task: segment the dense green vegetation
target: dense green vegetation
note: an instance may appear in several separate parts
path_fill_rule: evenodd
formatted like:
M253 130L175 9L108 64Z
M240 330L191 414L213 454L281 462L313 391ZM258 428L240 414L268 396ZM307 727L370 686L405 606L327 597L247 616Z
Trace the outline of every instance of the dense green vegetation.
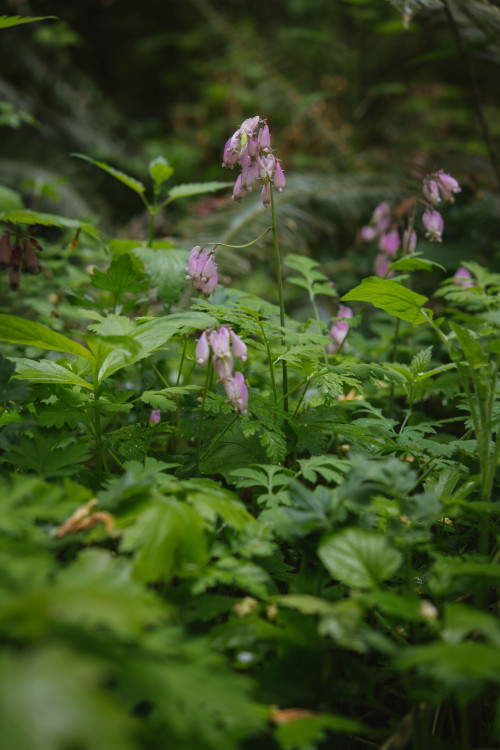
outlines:
M86 3L11 2L0 22L0 742L2 750L323 750L403 750L489 750L500 745L499 507L500 216L498 155L500 8L488 0L281 0L275 4L90 1Z

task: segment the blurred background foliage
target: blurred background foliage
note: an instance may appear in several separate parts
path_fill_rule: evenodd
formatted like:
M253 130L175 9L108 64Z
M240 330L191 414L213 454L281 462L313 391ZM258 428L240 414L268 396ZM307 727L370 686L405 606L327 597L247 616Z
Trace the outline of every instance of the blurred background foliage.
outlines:
M288 186L279 203L285 252L309 253L322 262L332 279L342 275L341 291L347 290L362 274L370 273L376 249L359 244L359 229L380 199L397 200L428 171L442 167L461 181L463 192L447 223L446 240L431 256L452 271L467 257L489 265L498 261L500 208L494 150L500 135L500 6L491 0L290 0L246 3L242 0L142 0L87 0L83 3L65 3L55 0L6 0L6 14L58 16L54 20L3 30L0 51L0 181L21 193L27 207L95 221L108 235L139 239L147 238L147 217L135 195L105 174L69 155L81 151L144 180L149 160L163 154L175 168L174 183L231 179L221 167L222 146L243 119L256 113L269 119L274 146L286 170ZM187 248L200 241L247 242L270 223L257 198L247 197L241 206L233 205L227 190L203 199L181 200L157 218L157 235ZM227 273L246 276L251 264L266 259L267 245L227 257ZM102 247L84 245L80 247L81 258L104 262Z

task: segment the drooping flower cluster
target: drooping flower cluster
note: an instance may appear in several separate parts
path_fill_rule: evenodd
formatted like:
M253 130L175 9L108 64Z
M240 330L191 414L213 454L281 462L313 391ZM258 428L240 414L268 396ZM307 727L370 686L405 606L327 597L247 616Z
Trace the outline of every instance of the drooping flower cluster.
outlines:
M35 238L28 237L23 240L13 239L8 234L4 234L0 239L0 271L8 269L8 275L10 290L15 291L18 289L23 266L31 275L37 275L40 271L40 264L34 248L42 250L41 246Z
M343 343L347 335L349 328L349 323L347 319L353 318L353 311L348 307L340 304L337 317L334 321L330 331L327 336L332 339L332 343L326 346L326 351L332 354L338 351L338 350Z
M204 331L198 341L195 354L197 363L202 367L206 365L210 358L210 348L212 352L212 364L220 382L222 382L229 402L233 405L236 411L240 413L246 413L248 401L248 390L241 372L233 372L234 360L233 355L242 361L247 361L247 347L241 338L231 329L224 326L217 330Z
M444 225L444 221L440 213L433 207L438 205L442 199L447 202L454 203L454 194L462 191L459 184L454 178L440 170L428 176L424 179L422 190L423 195L426 201L431 204L432 208L428 205L423 215L422 220L426 231L425 238L432 242L441 242Z
M233 191L233 200L240 201L260 182L262 186L261 195L264 206L268 207L271 202L271 184L280 194L285 186L285 177L279 161L272 153L270 133L267 123L258 116L246 119L225 145L222 166L232 169L236 164L240 165L242 171L236 180Z
M400 204L393 215L390 204L384 201L375 208L369 224L361 228L361 238L367 242L379 238L378 248L379 252L375 260L374 267L375 274L383 278L390 278L394 273L388 270L391 263L399 254L404 255L415 251L417 243L417 234L413 227L415 216L415 199ZM454 194L461 192L460 184L452 177L440 170L425 177L422 186L422 197L419 201L426 206L422 218L426 239L433 242L441 242L444 223L442 216L435 208L442 200L454 203ZM401 217L409 214L410 210L414 213L408 220L408 224L402 235L402 242L397 224Z
M187 278L191 279L193 284L194 288L200 291L208 297L214 291L218 281L217 269L213 250L208 250L206 247L196 246L191 250L186 269L189 272Z
M396 257L401 245L400 235L395 223L389 203L384 201L375 208L369 224L361 229L361 236L364 241L370 241L379 237L378 247L379 251L374 264L374 271L377 276L390 278L394 272L388 272L388 267ZM416 232L408 227L403 234L403 251L409 253L415 250L417 239Z

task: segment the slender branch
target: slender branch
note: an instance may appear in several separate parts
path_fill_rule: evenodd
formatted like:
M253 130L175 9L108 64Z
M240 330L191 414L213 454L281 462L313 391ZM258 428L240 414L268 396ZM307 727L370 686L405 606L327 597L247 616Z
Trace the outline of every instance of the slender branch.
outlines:
M280 255L277 230L273 187L272 185L270 190L271 198L272 228L275 253L276 270L278 286L278 292L280 311L280 324L283 330L285 326L285 317L283 292ZM287 365L283 359L282 366L283 394L286 394L284 400L284 412L288 414L288 388ZM284 339L281 340L284 346Z

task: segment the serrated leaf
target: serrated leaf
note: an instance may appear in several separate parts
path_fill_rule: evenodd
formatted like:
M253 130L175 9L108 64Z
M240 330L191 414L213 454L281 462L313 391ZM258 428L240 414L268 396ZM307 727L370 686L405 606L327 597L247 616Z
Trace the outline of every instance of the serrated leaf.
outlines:
M25 210L7 211L0 212L0 219L3 221L18 224L53 226L61 228L67 228L76 231L80 229L93 237L98 237L98 232L93 225L73 219L52 214L37 212L26 209Z
M189 256L189 251L173 247L167 248L156 247L156 242L152 248L136 246L132 252L144 265L145 271L150 280L151 286L158 288L158 298L169 303L175 302L180 296L186 285L186 268Z
M107 271L103 272L96 268L94 268L90 277L91 283L96 287L112 293L116 302L125 293L135 293L141 290L144 283L138 277L137 271L133 266L131 255L123 253L114 257Z
M97 161L83 154L77 153L73 153L72 155L88 162L99 168L112 176L117 180L141 196L145 191L145 186L142 182L111 166L104 162Z
M9 358L16 366L16 376L27 380L32 383L57 383L66 385L79 386L87 389L93 391L93 385L83 379L78 375L72 371L50 360L42 360L38 361L22 358Z
M233 182L229 182L211 181L213 182L199 183L188 183L175 186L168 193L170 200L174 200L180 198L212 192L233 186Z
M318 475L323 478L326 482L334 482L339 483L343 480L343 475L349 471L351 465L349 461L332 456L321 455L323 456L313 456L308 459L299 459L299 464L301 468L301 473L304 479L313 483L318 482Z
M44 16L38 17L20 16L18 15L14 16L0 15L0 29L3 29L20 25L30 23L46 20L57 20L58 16Z
M0 340L55 351L73 354L79 357L83 357L89 361L93 361L93 356L89 349L61 334L39 323L10 315L0 314Z
M76 465L85 461L89 458L90 453L87 445L81 442L73 442L67 443L67 438L59 432L54 433L38 430L33 430L33 437L23 436L19 445L13 445L9 451L3 457L17 468L34 471L42 478L69 476L74 475Z
M352 587L373 589L377 587L380 583L389 578L396 572L402 561L402 554L390 545L389 541L380 533L369 530L349 528L322 541L317 553L332 577Z
M479 367L486 364L488 360L487 356L483 351L480 343L469 330L459 325L452 320L450 323L452 329L456 336L462 350L471 368Z
M174 168L169 165L166 159L162 156L159 156L150 162L149 167L149 173L156 185L161 185L172 176L174 172Z
M428 319L421 309L427 298L408 289L395 281L376 277L370 277L363 280L361 284L342 297L342 301L358 301L369 302L394 316L416 325L425 323Z

